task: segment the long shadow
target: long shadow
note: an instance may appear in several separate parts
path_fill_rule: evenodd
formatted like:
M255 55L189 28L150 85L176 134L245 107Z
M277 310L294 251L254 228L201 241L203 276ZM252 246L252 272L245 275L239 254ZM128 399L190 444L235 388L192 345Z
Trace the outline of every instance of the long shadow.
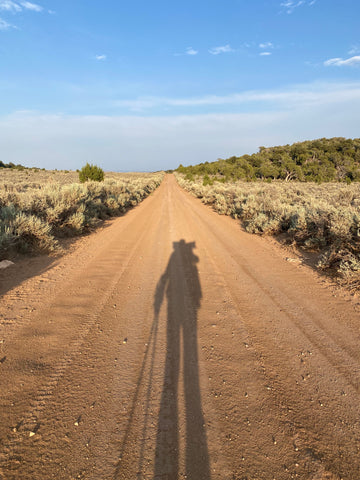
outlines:
M185 413L185 426L180 430L185 432L185 473L187 480L211 480L206 434L201 404L201 396L199 378L199 366L197 340L197 314L202 296L201 288L197 266L199 259L194 253L195 243L181 240L173 243L174 249L167 266L157 285L154 302L154 315L157 319L165 295L167 299L167 345L163 386L159 416L155 457L154 480L166 479L173 480L178 479L180 466L179 449L180 426L179 409L179 383L180 373L183 373L183 382Z
M21 255L10 257L10 258L15 264L6 269L0 271L0 298L13 288L30 278L44 273L51 268L53 263L55 262L57 258L46 255L40 255L36 257L28 257Z
M138 438L139 451L137 470L137 478L144 478L145 454L153 380L159 324L159 314L166 295L167 301L167 343L164 376L159 416L155 456L154 480L177 480L179 476L179 439L180 433L179 422L179 376L183 372L185 415L185 452L185 476L190 480L211 480L206 434L201 405L197 341L197 314L202 295L197 266L198 258L193 252L196 243L181 241L173 243L174 249L164 273L158 281L154 298L154 315L139 373L133 398L128 415L128 420L120 447L119 458L114 474L114 480L121 477L123 470L122 464L137 415L136 413L142 389L146 383L142 431Z

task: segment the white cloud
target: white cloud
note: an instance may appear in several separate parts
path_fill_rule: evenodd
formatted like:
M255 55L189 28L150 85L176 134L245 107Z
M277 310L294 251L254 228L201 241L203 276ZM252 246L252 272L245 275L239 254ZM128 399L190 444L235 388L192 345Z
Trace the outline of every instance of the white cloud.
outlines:
M223 53L233 52L234 51L228 43L227 45L215 47L210 49L209 52L209 53L213 55L217 55Z
M11 28L16 28L15 26L0 18L0 31L3 30L7 30Z
M281 104L273 111L263 110L256 113L190 115L155 117L133 116L85 116L43 115L29 112L0 116L0 137L2 161L49 168L74 169L79 168L87 162L99 164L106 170L153 170L175 168L181 163L188 164L215 160L219 157L226 158L230 156L256 152L260 145L268 146L285 144L308 139L337 136L357 137L360 120L360 83L357 97L340 98L337 103L329 96L312 105L303 104L299 101L294 108L286 109Z
M97 55L96 54L95 59L99 61L103 61L107 59L107 55L103 54L99 55Z
M39 12L43 11L43 7L40 6L40 5L32 3L27 1L23 1L22 3L21 1L21 6L26 9L29 10L36 11L34 12Z
M259 55L262 56L268 56L272 55L272 52L264 51L266 52L260 52Z
M17 13L23 11L24 9L36 12L40 12L43 11L43 7L37 4L27 1L15 2L12 0L0 0L0 10L9 11L7 12Z
M337 58L333 58L326 61L324 63L325 66L339 66L337 67L346 66L353 66L360 65L360 56L354 56L352 57L347 59Z
M349 55L355 55L360 53L360 47L357 45L352 45L349 51L348 52Z
M279 5L285 10L287 14L291 14L297 8L301 6L311 6L315 4L317 0L286 0Z
M192 48L193 47L189 47L186 49L186 53L187 55L191 55L193 56L198 54L198 51Z
M36 12L40 12L43 11L43 7L37 4L28 1L24 1L16 2L12 0L0 0L0 10L2 10L14 13L18 13L23 11L24 9Z
M273 48L273 44L270 42L264 42L266 43L261 43L259 44L259 48L264 49Z
M198 54L199 52L192 47L187 47L186 51L183 53L175 53L174 56L178 57L186 55L194 56Z
M162 116L140 115L77 115L41 114L33 112L22 112L0 116L0 139L2 160L6 163L10 162L49 168L74 169L79 168L87 162L99 164L106 170L153 170L174 168L181 164L193 164L257 151L260 145L268 146L285 144L308 139L337 136L358 137L360 120L360 81L352 83L317 83L294 86L281 90L251 91L225 96L212 96L184 99L147 99L150 105L175 105L189 107L196 105L238 106L238 113L187 114ZM256 112L249 111L255 104Z
M0 0L0 10L8 11L13 13L20 12L22 9L20 5L11 0Z
M221 106L225 107L230 106L245 109L249 109L249 105L273 105L277 108L292 108L303 105L314 106L325 104L334 104L339 101L343 101L360 100L360 83L328 83L321 82L316 83L294 86L290 88L279 90L257 91L247 91L224 96L218 95L207 95L200 97L177 98L157 97L142 97L132 100L124 100L116 101L114 106L120 108L124 108L137 112L146 110L172 107L173 108L189 108L204 107L208 108Z

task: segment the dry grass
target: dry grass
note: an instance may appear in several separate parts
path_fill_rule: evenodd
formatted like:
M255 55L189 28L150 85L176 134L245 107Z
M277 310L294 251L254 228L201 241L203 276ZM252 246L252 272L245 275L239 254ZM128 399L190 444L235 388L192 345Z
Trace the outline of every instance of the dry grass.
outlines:
M186 180L182 174L176 174L178 184L202 200L203 203L211 205L219 214L230 215L241 220L246 230L251 233L273 235L283 234L287 241L301 248L320 252L318 268L335 274L345 282L360 286L360 183L349 184L329 183L320 185L312 183L287 183L283 182L261 183L237 182L230 184L216 183L204 186L202 177L195 181Z
M22 170L0 169L0 259L5 258L12 251L34 252L39 251L51 252L57 249L58 244L57 239L61 237L79 235L95 225L102 219L122 214L128 209L136 205L160 185L163 178L164 173L107 173L104 182L88 182L84 184L79 183L77 172Z

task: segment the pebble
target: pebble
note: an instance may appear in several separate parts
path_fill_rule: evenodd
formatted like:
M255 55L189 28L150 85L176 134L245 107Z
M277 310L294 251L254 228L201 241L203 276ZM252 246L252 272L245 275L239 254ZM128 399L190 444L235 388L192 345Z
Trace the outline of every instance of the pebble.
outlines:
M74 424L75 426L79 426L79 424L81 420L81 414L77 419L75 423Z
M8 260L5 260L0 262L0 269L5 269L11 266L12 265L14 265L14 263Z

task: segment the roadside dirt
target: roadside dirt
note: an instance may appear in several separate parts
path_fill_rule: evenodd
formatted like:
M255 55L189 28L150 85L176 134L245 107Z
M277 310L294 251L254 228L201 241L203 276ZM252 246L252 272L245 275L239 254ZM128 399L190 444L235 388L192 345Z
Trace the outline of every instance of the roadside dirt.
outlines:
M168 480L279 480L296 478L318 480L360 479L360 304L358 298L343 294L297 261L286 261L284 251L264 239L244 233L236 221L216 214L178 187L173 177L168 175L159 189L127 215L108 223L107 227L78 242L71 252L58 260L29 259L0 273L0 424L0 476L1 480L98 479L125 480L139 479Z

